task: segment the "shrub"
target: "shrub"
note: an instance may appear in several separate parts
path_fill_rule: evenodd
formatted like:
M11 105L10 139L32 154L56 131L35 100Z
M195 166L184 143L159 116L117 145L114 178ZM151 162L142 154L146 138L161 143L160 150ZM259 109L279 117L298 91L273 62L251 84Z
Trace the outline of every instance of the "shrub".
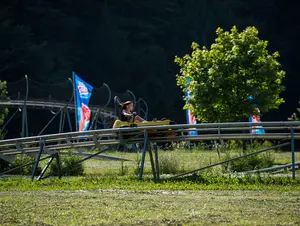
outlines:
M267 148L274 146L274 144L270 141L264 141L256 140L252 142L247 145L247 149L258 149L256 150Z
M275 160L273 155L270 151L266 153L258 154L235 160L224 166L227 171L236 172L240 172L258 169L262 169L265 168L270 167L274 164L274 160ZM241 153L240 156L249 153L254 152L254 150L250 151L249 150ZM232 158L231 154L227 153L225 157L226 160Z
M243 141L241 140L229 140L227 144L227 148L230 149L235 149L233 150L240 149L241 149L243 145Z
M34 161L37 159L28 156L24 154L23 154L16 157L16 160L11 163L9 163L8 167L4 170L2 171L5 171L21 166ZM34 164L30 164L30 165L25 166L15 170L10 173L10 174L19 175L31 175L32 173L33 168ZM40 174L42 170L40 166L38 166L36 171L35 176L39 175Z
M253 141L246 141L246 149L259 149L266 148L274 146L274 145L271 141L255 140ZM243 141L241 140L227 140L229 141L224 141L223 148L223 150L233 150L242 149L243 147Z
M122 176L126 175L127 173L128 175L128 170L129 172L128 168L129 167L125 165L123 160L122 162L121 160L121 166L119 171L119 175Z
M159 161L159 169L162 174L174 174L178 172L179 172L180 168L180 162L178 158L176 158L176 154L172 153L165 153L165 154L160 156Z
M9 166L9 162L6 161L0 158L0 173L5 171ZM4 139L4 138L6 134L3 130L0 130L0 140Z
M64 170L61 175L64 176L79 176L84 174L84 167L83 163L80 163L75 165L70 168L70 166L82 159L81 157L74 155L73 156L71 152L66 155L62 156L60 154L60 159L61 169L66 168L68 169L66 170ZM50 175L57 176L58 176L58 171L57 166L56 159L54 159L50 166Z

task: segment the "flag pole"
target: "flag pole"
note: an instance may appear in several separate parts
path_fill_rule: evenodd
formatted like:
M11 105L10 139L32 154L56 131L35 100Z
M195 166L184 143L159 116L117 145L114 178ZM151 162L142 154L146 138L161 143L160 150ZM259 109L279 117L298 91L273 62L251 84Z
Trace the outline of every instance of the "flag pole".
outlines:
M73 95L74 101L75 115L76 131L78 131L78 121L77 116L78 118L77 107L77 103L76 99L77 101L76 94L76 90L75 79L75 75L74 71L72 71L72 75L73 87Z

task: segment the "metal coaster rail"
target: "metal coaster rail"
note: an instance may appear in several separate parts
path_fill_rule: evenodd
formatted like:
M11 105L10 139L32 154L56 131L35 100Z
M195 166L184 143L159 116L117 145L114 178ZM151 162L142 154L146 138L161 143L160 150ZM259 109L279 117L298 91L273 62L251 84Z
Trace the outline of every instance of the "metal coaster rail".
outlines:
M295 162L294 145L294 139L300 139L300 122L283 121L281 122L268 122L252 123L248 122L216 123L209 123L193 125L185 124L158 126L147 126L124 128L108 129L92 130L81 132L73 132L35 136L4 140L0 140L0 157L7 160L13 161L16 155L21 154L26 154L30 156L38 156L37 160L35 164L35 169L39 162L42 154L48 154L52 159L54 154L58 153L64 149L78 149L93 148L100 149L104 146L107 146L102 150L107 150L120 144L143 144L141 165L140 169L139 178L142 180L146 152L149 152L153 174L155 181L159 181L158 156L156 143L167 142L212 140L253 139L261 139L280 140L285 141L290 140L292 157L292 162ZM262 126L267 133L255 135L249 132L255 126ZM193 130L198 130L198 136L191 136L187 133ZM156 145L154 152L155 162L153 157L150 142ZM88 154L87 159L94 157L96 154ZM295 171L293 170L293 179L295 176ZM248 129L246 134L244 129ZM296 167L292 164L293 169Z
M28 137L19 138L3 140L0 140L0 147L4 145L14 144L18 142L26 143L31 141L36 142L40 139L49 140L53 140L62 139L67 141L71 138L76 139L83 139L92 137L96 135L101 135L105 136L112 135L117 135L120 133L124 133L128 132L128 134L132 135L140 133L145 130L148 131L154 130L158 130L167 133L176 130L177 132L181 132L181 135L174 137L174 142L178 138L189 138L189 136L191 140L201 140L206 138L204 137L210 135L203 135L195 136L183 135L182 133L190 131L196 130L201 132L203 128L203 132L223 130L225 131L230 128L231 131L243 131L246 127L250 131L252 126L262 126L267 132L268 129L277 130L288 130L288 131L292 128L296 130L300 130L300 122L281 121L283 122L267 122L253 123L249 122L227 123L209 123L192 125L188 124L182 124L163 126L146 126L125 128L105 129L93 130L81 132L72 132ZM266 133L266 134L253 135L249 133L218 134L212 134L213 138L214 137L218 136L223 139L232 139L232 136L240 135L239 139L250 139L254 138L273 139L289 138L290 133L273 133L274 135ZM295 135L299 140L300 133L295 133ZM165 139L171 138L167 137L161 139L163 143ZM151 140L154 138L148 138ZM155 138L154 140L159 139Z
M63 108L65 108L71 111L74 111L74 105L73 103L48 101L32 100L27 100L26 102L26 106L30 108L39 109L52 109L59 110ZM98 109L100 109L100 114L101 114L107 117L115 118L115 116L113 113L113 109L109 108L106 108L102 106L96 106L91 105L90 108L92 112L97 112ZM24 100L8 100L6 101L0 101L0 105L4 106L8 106L17 108L21 108L24 104Z
M58 115L60 115L58 134L64 132L65 124L67 122L67 131L74 131L70 118L69 111L76 113L74 94L73 80L69 78L65 81L58 83L51 83L51 84L39 82L32 79L25 75L25 77L16 82L7 83L8 98L2 99L0 101L0 106L4 106L10 108L19 108L8 120L1 129L3 132L11 120L16 116L18 112L22 113L21 137L29 137L29 127L27 108L29 109L49 110L54 115L51 119L40 132L34 131L34 133L40 135L48 131L45 131ZM147 116L148 110L147 102L140 98L137 100L135 95L132 91L127 90L123 93L113 93L110 88L105 82L99 87L94 87L93 94L90 101L89 107L92 113L92 119L89 129L105 128L109 128L112 120L117 118L114 113L113 102L114 97L111 95L116 95L121 97L122 101L129 99L136 103L138 108ZM140 109L141 100L146 109Z

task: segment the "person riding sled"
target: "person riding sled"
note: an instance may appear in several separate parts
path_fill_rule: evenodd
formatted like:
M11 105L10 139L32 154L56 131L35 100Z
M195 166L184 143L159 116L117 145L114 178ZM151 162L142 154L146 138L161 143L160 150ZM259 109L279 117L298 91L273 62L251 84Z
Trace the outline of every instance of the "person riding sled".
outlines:
M121 104L122 109L121 114L121 121L137 123L135 122L147 122L146 120L141 117L135 112L133 112L134 106L132 101L127 101Z

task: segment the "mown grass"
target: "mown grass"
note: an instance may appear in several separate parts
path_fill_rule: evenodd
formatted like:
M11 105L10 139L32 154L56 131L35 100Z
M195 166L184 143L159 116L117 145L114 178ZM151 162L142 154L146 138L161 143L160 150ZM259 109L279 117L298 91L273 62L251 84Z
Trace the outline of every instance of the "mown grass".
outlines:
M223 173L221 165L201 172L196 176L192 176L184 179L172 180L166 180L156 183L152 180L152 173L148 154L147 153L143 181L139 181L137 173L141 154L116 152L111 151L106 154L126 158L130 160L123 162L117 161L89 160L84 163L85 167L84 176L75 177L51 178L40 181L31 181L29 177L22 177L0 178L0 225L295 225L300 224L300 197L300 178L297 171L297 180L291 180L291 172L279 176L262 174L242 176ZM164 158L172 161L167 162L176 170L172 173L184 172L220 161L217 151L181 150L176 150L169 152L159 151L160 161ZM291 153L273 152L276 164L290 163ZM296 153L296 161L299 161L300 153ZM167 178L168 174L161 177Z
M6 192L0 193L0 221L1 225L300 225L299 198L300 192L282 192L250 191L178 191L174 192L166 191L149 191L107 190L85 191L81 190L79 191L42 191L37 193L33 191L21 192Z
M229 175L216 175L208 172L202 174L198 177L194 178L188 178L176 180L166 180L159 183L154 183L150 175L146 175L142 182L135 176L123 176L113 175L100 177L98 176L72 177L65 177L61 179L53 178L40 181L31 181L30 178L21 177L1 179L0 183L0 192L7 191L22 191L35 190L39 191L46 190L86 190L109 189L143 190L258 190L281 191L300 191L300 178L296 178L296 180L292 180L290 176L275 177L271 176L251 175L240 177L236 177Z

